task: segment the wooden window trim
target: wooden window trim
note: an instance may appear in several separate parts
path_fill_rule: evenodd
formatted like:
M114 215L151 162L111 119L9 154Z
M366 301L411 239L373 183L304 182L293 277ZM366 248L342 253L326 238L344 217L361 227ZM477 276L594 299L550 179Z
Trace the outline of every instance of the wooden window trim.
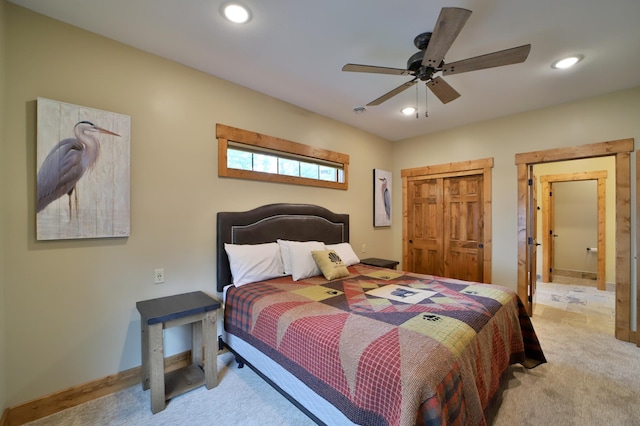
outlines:
M349 155L306 145L274 137L232 127L221 124L216 124L216 136L218 140L218 176L245 179L303 185L344 190L348 190L348 175ZM338 164L342 166L344 174L344 182L336 182L253 171L227 168L227 153L229 141L268 149L285 153Z

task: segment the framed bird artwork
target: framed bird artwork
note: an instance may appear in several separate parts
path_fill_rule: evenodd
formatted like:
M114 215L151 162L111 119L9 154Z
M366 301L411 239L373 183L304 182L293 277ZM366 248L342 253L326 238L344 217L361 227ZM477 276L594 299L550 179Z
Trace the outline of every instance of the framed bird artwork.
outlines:
M119 237L127 237L130 233L130 122L129 116L42 98L37 99L37 170L35 207L37 240Z
M392 218L392 205L391 201L392 181L392 174L391 172L379 169L373 169L374 207L373 206L374 215L374 227L380 227L391 226Z

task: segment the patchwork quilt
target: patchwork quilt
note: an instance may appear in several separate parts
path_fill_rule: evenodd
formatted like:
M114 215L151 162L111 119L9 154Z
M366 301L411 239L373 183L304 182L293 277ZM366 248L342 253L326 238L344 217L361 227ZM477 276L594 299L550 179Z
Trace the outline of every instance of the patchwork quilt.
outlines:
M295 282L289 276L228 289L225 307L225 330L243 339L269 356L340 410L354 423L364 425L485 425L484 409L499 387L501 374L510 364L519 363L530 368L546 361L526 311L516 293L504 287L395 271L359 264L349 267L350 276L329 282L321 276Z

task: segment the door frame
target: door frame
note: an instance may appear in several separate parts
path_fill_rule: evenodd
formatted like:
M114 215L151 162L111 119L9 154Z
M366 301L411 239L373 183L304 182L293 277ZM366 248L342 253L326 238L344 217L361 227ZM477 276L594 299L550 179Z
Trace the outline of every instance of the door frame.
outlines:
M616 299L615 338L636 343L637 332L632 332L631 327L631 205L631 185L630 154L634 148L634 140L630 138L586 145L515 154L518 182L518 275L518 293L531 316L532 304L528 297L529 289L527 278L531 265L527 255L527 236L531 232L527 218L533 208L528 199L528 174L535 164L615 155L616 161L616 267Z
M492 193L491 173L494 163L493 157L482 159L428 166L401 170L403 214L402 224L402 257L403 265L408 265L409 260L408 225L408 181L420 178L426 179L475 175L483 175L483 192L482 213L484 222L483 237L484 252L483 256L483 283L491 283L492 235L491 225L492 209L491 211L492 202L491 191Z

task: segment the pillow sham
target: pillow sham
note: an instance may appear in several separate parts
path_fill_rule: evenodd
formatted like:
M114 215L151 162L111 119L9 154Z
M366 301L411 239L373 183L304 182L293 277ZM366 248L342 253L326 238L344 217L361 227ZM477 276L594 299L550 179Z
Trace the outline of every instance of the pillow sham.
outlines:
M313 259L310 251L317 250L325 250L325 246L323 242L315 241L307 241L303 242L297 241L278 240L281 244L281 251L284 264L289 263L290 273L294 281L314 276L320 275L321 271ZM284 268L286 274L287 267Z
M280 251L278 243L270 243L250 245L238 245L225 243L224 246L229 259L230 267L233 278L233 283L236 287L253 282L261 281L285 275Z
M360 263L360 260L349 243L345 242L343 243L327 245L326 244L326 248L330 250L335 250L345 266L350 266L355 264Z
M311 256L311 250L325 250L324 242L314 241L295 241L278 239L277 242L280 248L284 270L286 275L292 275L294 280L298 280L312 276L320 275L321 271L317 267ZM296 272L294 275L294 264L298 264L295 267Z
M349 276L349 271L335 250L323 250L321 251L312 251L311 253L314 260L324 276L328 280L333 280L339 278Z
M287 240L277 239L277 243L279 246L285 274L287 275L291 275L291 261L289 243L292 241Z

